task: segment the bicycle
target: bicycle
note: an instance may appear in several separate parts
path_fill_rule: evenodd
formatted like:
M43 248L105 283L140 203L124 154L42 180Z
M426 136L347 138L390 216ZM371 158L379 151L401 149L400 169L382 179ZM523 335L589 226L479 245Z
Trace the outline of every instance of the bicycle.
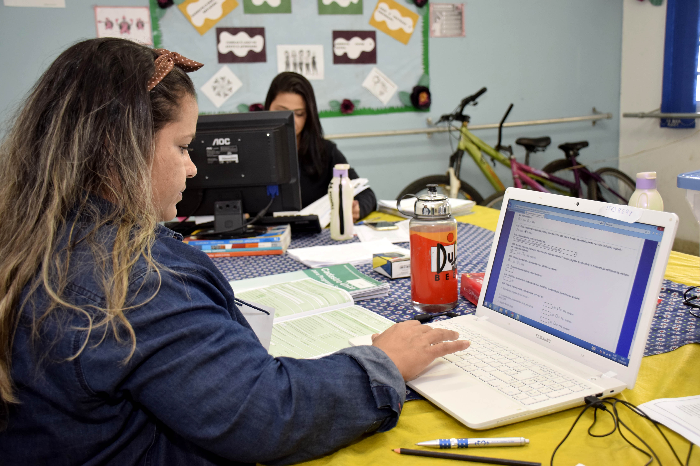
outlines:
M409 184L397 197L399 199L407 194L420 194L427 184L437 184L441 192L452 198L464 198L473 200L480 205L489 204L496 207L506 188L481 153L488 155L494 163L498 162L510 168L515 186L520 188L525 187L545 192L550 192L626 204L635 187L634 182L625 174L614 168L606 167L593 172L576 160L579 150L587 146L588 142L568 143L559 146L566 154L566 158L551 162L541 170L529 166L529 157L531 153L543 150L552 142L549 138L520 138L515 142L526 148L526 164L516 162L510 146L501 146L502 127L513 106L512 103L499 124L498 133L498 143L496 148L491 147L468 130L470 116L464 114L464 109L469 105L476 105L478 98L486 92L486 87L476 93L463 99L452 114L442 115L436 124L457 121L461 123L460 132L460 140L456 151L451 155L447 175L433 175L421 178ZM461 162L465 151L467 151L496 192L485 200L478 191L460 177ZM509 152L508 157L500 152Z

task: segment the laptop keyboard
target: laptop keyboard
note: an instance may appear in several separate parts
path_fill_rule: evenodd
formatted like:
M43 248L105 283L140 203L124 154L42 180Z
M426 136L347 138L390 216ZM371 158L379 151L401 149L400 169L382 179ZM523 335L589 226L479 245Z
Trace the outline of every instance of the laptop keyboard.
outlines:
M431 327L443 328L459 332L460 338L469 340L471 344L467 350L443 356L446 360L524 405L529 405L592 388L579 380L521 354L474 331L448 321L435 322Z

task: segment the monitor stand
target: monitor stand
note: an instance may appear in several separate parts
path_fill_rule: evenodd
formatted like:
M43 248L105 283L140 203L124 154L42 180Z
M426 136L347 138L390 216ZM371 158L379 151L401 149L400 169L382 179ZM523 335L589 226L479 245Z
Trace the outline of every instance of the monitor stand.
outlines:
M215 202L215 208L214 233L218 233L229 232L233 230L237 230L242 228L244 224L244 218L241 200L232 200L230 201L221 201Z

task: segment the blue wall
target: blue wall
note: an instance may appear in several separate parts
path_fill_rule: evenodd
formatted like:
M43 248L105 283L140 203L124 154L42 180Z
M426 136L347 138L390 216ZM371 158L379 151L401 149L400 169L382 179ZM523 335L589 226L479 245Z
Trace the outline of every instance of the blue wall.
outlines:
M518 121L589 115L593 108L613 114L614 118L596 123L585 122L504 129L504 144L511 144L519 136L550 136L554 142L547 152L536 154L531 162L537 168L562 155L555 145L568 141L589 140L590 147L582 151L582 162L612 158L605 165L617 166L618 149L622 21L622 0L465 0L466 5L465 38L430 39L430 68L433 105L429 114L411 113L323 119L326 134L402 129L425 128L428 115L434 120L453 109L461 98L486 85L488 91L470 111L474 125L498 122L510 102L515 104L508 121ZM66 9L20 8L0 7L0 135L22 98L49 64L65 47L78 39L95 37L93 3L82 0L66 0ZM393 198L409 181L425 175L444 173L451 150L448 134L442 133L429 138L424 135L340 140L338 145L361 175L368 178L379 199ZM486 197L494 191L470 160L465 159L462 176ZM99 1L100 6L146 6L146 0ZM495 144L497 136L495 129L476 133L488 143ZM509 171L499 167L496 172L509 185ZM365 8L374 7L374 1L365 0ZM516 156L524 153L517 147Z

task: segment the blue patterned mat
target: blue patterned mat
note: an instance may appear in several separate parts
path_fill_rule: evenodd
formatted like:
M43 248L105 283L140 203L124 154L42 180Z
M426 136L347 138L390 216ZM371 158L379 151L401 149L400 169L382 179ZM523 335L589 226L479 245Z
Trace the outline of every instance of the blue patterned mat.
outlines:
M645 356L668 352L686 344L700 342L700 320L690 315L687 307L683 305L683 293L689 286L665 280L660 294L661 302L657 308L645 350ZM281 256L255 256L228 258L214 258L214 262L228 280L235 280L270 275L303 269L305 266L285 254ZM361 301L361 305L396 322L405 320L419 313L411 307L410 290L410 282L409 278L392 280L373 272L371 264L357 266L358 270L380 281L385 281L391 283L391 293L383 298ZM458 228L458 248L457 263L459 272L485 272L494 232L472 225L459 223ZM325 229L321 234L294 235L290 248L296 248L336 244L340 244L330 239L329 229ZM453 311L460 315L475 313L475 306L460 295L458 307ZM416 399L420 396L410 393L409 399ZM409 248L409 243L399 243L401 247ZM360 240L355 238L347 242L356 242ZM434 320L444 319L439 317Z

